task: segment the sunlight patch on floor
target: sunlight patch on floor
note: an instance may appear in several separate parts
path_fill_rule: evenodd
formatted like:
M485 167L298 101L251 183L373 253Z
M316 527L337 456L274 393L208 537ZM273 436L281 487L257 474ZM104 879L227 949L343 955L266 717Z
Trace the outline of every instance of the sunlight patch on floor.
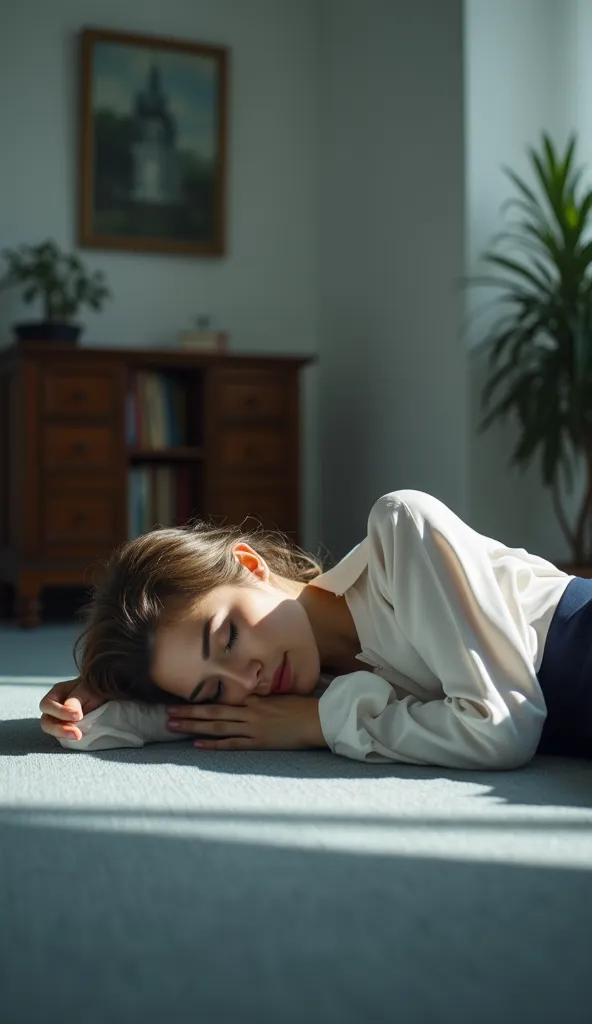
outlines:
M391 856L419 857L457 861L592 870L592 845L589 813L572 813L570 823L563 821L559 832L556 819L540 815L535 827L538 836L533 836L533 823L520 823L505 819L497 831L495 820L473 822L470 828L452 819L446 824L440 818L430 826L429 816L419 821L391 822L386 816L381 823L364 821L364 817L355 815L346 823L343 819L332 821L325 813L315 822L315 815L297 815L291 820L289 813L266 821L266 814L225 813L218 815L196 813L187 815L132 812L89 810L19 808L18 812L6 806L0 809L0 823L37 828L41 827L65 830L132 834L168 838L249 844L269 847L334 851Z
M44 687L48 689L57 683L64 681L64 676L51 676L25 675L21 676L17 675L12 675L8 676L0 675L0 685L7 686L35 685Z

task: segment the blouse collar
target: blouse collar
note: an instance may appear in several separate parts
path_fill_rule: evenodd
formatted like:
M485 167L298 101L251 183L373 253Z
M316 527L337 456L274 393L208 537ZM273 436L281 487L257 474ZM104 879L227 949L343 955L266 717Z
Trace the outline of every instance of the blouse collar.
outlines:
M337 565L310 581L310 584L330 591L339 596L343 596L346 590L353 585L368 565L368 537L357 545L337 563Z

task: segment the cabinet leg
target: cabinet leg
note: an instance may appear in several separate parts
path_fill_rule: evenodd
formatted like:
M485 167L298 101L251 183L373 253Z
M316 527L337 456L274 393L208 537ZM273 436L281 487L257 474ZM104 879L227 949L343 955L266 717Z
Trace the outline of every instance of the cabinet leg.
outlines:
M22 628L35 628L39 626L41 619L41 603L38 589L35 592L19 590L17 597L17 617L18 625Z
M7 583L0 583L0 619L7 620L12 617L14 602L14 595L12 586Z

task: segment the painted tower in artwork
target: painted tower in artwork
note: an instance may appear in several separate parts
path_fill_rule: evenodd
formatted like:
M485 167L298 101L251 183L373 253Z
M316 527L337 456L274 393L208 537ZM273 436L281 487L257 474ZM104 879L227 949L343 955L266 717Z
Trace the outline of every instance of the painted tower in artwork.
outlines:
M145 88L136 94L132 119L132 144L133 178L130 198L136 202L159 204L175 204L181 202L180 173L180 162L176 144L177 129L175 120L169 109L167 98L164 92L158 67L153 63L149 70Z

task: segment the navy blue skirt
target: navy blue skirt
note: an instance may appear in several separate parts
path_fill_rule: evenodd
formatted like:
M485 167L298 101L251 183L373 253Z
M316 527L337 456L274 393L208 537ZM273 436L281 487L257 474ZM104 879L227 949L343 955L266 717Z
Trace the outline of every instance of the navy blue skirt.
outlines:
M537 676L544 695L548 713L536 754L554 754L592 759L592 580L576 577L568 585L554 613L545 643L542 662Z

